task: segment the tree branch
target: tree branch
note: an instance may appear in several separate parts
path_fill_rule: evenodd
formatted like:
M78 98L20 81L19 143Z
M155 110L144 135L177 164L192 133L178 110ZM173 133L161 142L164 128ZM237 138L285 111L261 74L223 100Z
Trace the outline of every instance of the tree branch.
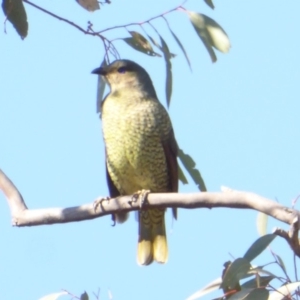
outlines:
M118 52L116 48L113 43L116 39L112 40L106 37L102 34L116 29L124 28L128 31L127 26L140 26L142 27L145 23L151 25L150 21L160 18L165 18L166 15L178 10L179 11L183 11L186 9L182 6L188 1L185 0L179 5L172 9L141 22L134 22L122 25L113 26L96 32L93 28L93 25L89 20L87 26L87 30L77 24L50 11L34 3L29 0L23 0L23 2L43 12L44 13L49 15L56 19L66 23L73 27L74 27L83 33L87 35L94 36L100 38L103 44L105 52L105 55L109 61L108 53L110 53L116 60L120 57ZM105 3L110 3L110 1L105 1Z
M107 200L102 200L100 205L95 209L94 203L90 203L79 206L66 208L28 209L21 195L12 182L0 169L0 188L5 194L11 213L13 226L31 226L81 221L96 218L121 211L132 211L140 209L138 202L132 201L132 196L124 196ZM143 208L156 207L162 208L171 207L175 207L188 209L203 208L213 208L222 207L227 208L250 209L260 211L285 223L295 226L295 218L299 219L299 211L285 207L276 202L252 193L228 190L221 192L181 193L154 193L148 195L146 203L144 203Z
M252 193L231 190L227 188L222 188L222 192L180 193L153 193L148 195L142 209L146 209L150 207L155 207L162 208L173 207L189 209L202 208L215 208L220 207L227 208L250 209L262 212L281 221L290 225L290 230L287 232L278 228L273 232L286 240L296 255L300 258L300 249L298 237L300 212L296 210L283 206L274 201ZM31 226L46 225L62 223L82 221L96 218L121 211L132 211L141 209L138 201L133 201L132 195L119 197L112 199L97 199L97 206L94 202L79 206L66 208L28 209L19 191L10 179L6 175L0 168L0 188L6 197L10 209L12 220L12 225L20 227L27 226Z

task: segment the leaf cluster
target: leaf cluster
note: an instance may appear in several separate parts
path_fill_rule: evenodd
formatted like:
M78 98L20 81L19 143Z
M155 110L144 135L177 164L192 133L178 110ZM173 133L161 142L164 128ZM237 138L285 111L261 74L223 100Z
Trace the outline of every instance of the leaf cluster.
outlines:
M283 261L280 256L271 251L274 261L260 266L256 266L250 263L265 250L276 237L274 234L266 234L255 241L249 248L243 256L231 261L224 262L224 267L221 278L215 280L202 289L198 291L185 300L194 300L202 298L205 295L217 289L223 289L223 295L212 300L220 300L224 299L237 300L271 300L292 299L298 295L298 288L300 284L298 281L292 282L288 275ZM284 275L279 277L265 268L273 264L278 266ZM271 281L275 281L279 282L279 287L275 288L271 283Z

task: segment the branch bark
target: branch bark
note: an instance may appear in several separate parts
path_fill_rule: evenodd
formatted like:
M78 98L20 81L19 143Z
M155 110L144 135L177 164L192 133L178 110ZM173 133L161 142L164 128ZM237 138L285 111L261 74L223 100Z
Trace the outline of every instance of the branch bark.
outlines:
M295 254L300 258L300 247L298 237L300 215L299 211L283 206L276 202L253 193L236 191L224 187L221 192L179 193L150 193L143 205L142 210L151 207L168 208L166 207L191 209L200 208L208 208L210 209L220 207L227 208L250 209L262 212L281 221L290 225L290 229L288 232L278 228L274 229L274 233L286 240ZM74 207L64 208L28 209L23 199L21 194L11 180L10 180L0 168L0 188L6 197L10 209L12 220L12 225L17 227L46 225L82 221L96 218L121 211L132 211L141 209L138 201L133 201L132 195L119 197L112 199L97 199L93 202Z
M100 205L95 208L94 202L85 204L80 206L65 208L28 209L19 191L8 177L0 170L0 188L5 195L11 212L13 226L32 226L82 221L96 218L121 211L132 211L140 209L139 203L132 201L132 196L124 196L106 200L102 200ZM160 208L173 207L189 209L202 208L214 208L221 207L226 208L249 209L260 211L285 223L295 226L295 218L299 219L299 211L283 206L274 201L249 192L234 191L227 189L222 192L179 193L152 193L147 196L147 200L143 205L143 210L152 207L158 207Z

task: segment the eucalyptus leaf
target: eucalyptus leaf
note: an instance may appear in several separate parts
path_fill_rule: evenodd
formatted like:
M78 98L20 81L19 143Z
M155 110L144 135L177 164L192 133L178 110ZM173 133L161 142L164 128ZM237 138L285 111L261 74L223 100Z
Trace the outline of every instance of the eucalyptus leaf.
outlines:
M22 39L23 39L27 36L28 32L28 28L27 15L22 0L3 0L2 4L2 8L5 15L7 19L8 20L12 23L14 27Z
M256 223L258 232L260 236L266 235L267 233L267 229L268 215L265 214L261 212L258 212L257 219Z
M169 25L168 27L173 37L182 51L190 68L191 72L192 71L191 64L188 56L186 51L181 42L175 34L171 29Z
M182 149L179 149L178 152L178 156L184 167L190 175L192 178L194 182L198 187L199 190L204 192L207 191L204 181L198 169L196 168L196 164L190 155L184 153Z
M152 43L153 44L161 51L163 52L163 48L162 47L157 41L147 34L147 36L150 40ZM174 53L170 53L170 54L173 59L176 55Z
M264 250L265 250L268 245L273 241L276 236L277 235L271 234L267 234L257 239L250 247L245 254L244 257L246 259L250 262L255 258Z
M279 264L279 265L285 273L287 272L286 269L285 265L281 257L278 255L274 253L272 254L275 255L276 258Z
M91 12L96 11L94 10L98 10L100 9L99 2L96 0L76 0L78 4L87 10Z
M80 296L80 300L89 300L89 297L87 293L85 292Z
M133 31L129 31L132 37L122 39L130 46L136 50L141 52L150 56L161 56L161 55L155 52L152 47L150 43L144 36L137 32Z
M184 173L179 165L178 166L178 177L180 181L184 184L188 184L188 181L184 174Z
M171 60L172 56L166 43L164 39L160 36L160 38L162 45L162 49L164 56L166 67L166 96L167 106L169 107L171 99L172 89L172 67Z
M212 0L204 0L204 1L210 8L214 9L215 8L213 3Z
M217 58L214 52L213 47L218 50L224 53L228 52L230 48L230 42L228 37L226 33L220 25L212 19L207 16L206 15L190 11L188 13L191 22L195 30L202 41L208 52L211 58L212 62L216 62Z

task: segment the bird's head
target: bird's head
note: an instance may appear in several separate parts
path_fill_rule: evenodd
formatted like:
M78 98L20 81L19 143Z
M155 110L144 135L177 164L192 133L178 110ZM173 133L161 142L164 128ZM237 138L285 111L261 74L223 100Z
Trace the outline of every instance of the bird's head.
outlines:
M97 74L103 76L110 87L112 93L116 92L120 92L124 89L134 89L138 90L143 93L145 92L156 98L156 94L151 80L146 70L136 63L132 61L128 60L117 60L109 65L104 67L100 67L92 71L93 74Z

